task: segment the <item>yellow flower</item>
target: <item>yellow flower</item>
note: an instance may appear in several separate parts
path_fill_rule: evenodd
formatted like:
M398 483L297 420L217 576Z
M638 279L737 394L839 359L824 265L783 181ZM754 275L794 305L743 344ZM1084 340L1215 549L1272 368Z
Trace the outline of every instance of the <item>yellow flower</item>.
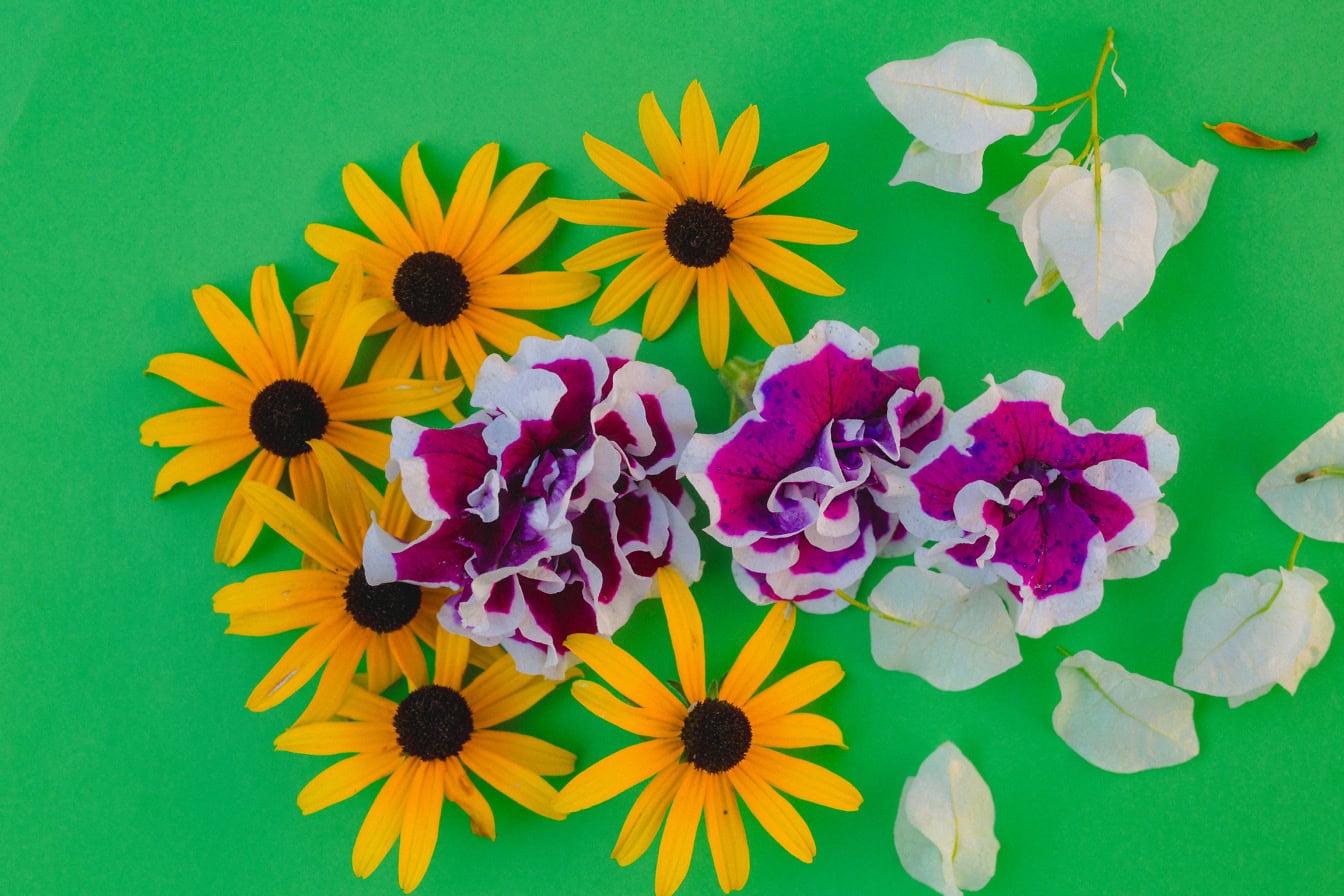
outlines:
M559 682L518 673L511 658L505 654L463 687L470 646L468 639L439 629L433 682L413 690L399 704L352 685L339 714L351 720L296 725L275 740L276 749L312 755L355 753L316 776L298 795L298 805L305 815L342 801L382 778L388 779L374 799L356 839L352 858L355 875L369 877L400 837L398 871L401 888L408 892L418 886L429 864L437 840L444 797L464 809L474 833L494 840L495 826L492 808L464 771L468 769L496 790L533 812L555 820L565 817L553 808L556 791L541 776L567 775L574 769L574 755L543 740L520 733L492 729L522 713L552 691Z
M530 163L508 174L492 189L500 146L491 142L477 151L467 163L445 215L423 169L417 145L411 147L402 166L401 187L409 219L357 164L347 164L342 173L343 186L354 211L378 241L325 224L311 224L304 237L320 255L337 262L356 257L367 274L369 296L394 300L397 306L370 331L394 330L373 364L371 378L410 376L419 361L425 379L443 379L450 354L470 388L485 355L480 338L511 355L525 335L557 338L549 331L500 310L557 308L575 303L593 294L601 281L591 274L562 272L512 273L511 269L539 247L558 221L544 201L513 218L547 165ZM309 300L302 296L295 309L301 316L310 313Z
M361 661L366 663L368 689L379 694L403 674L413 689L428 681L427 665L417 638L432 646L439 626L435 616L450 592L401 583L369 586L360 557L371 514L377 511L379 524L394 536L408 540L422 533L427 525L414 516L402 495L399 480L394 480L382 497L329 446L319 441L312 446L327 492L336 534L320 521L274 489L252 482L241 486L246 501L267 524L298 548L317 568L264 573L224 587L214 597L214 610L230 616L229 634L260 636L307 628L254 689L245 704L253 711L265 711L288 699L322 670L314 696L297 722L324 721L336 713ZM478 647L480 665L491 663L498 654Z
M658 857L655 882L657 896L674 893L687 873L702 813L719 884L725 893L742 888L749 874L749 856L738 798L782 847L803 862L811 862L817 848L808 827L793 806L776 791L839 810L856 811L863 798L848 781L814 764L782 753L775 749L843 744L840 728L822 716L794 711L830 690L844 675L834 661L817 662L791 673L763 691L757 689L772 672L792 634L797 612L791 603L778 602L745 646L715 695L706 685L702 625L696 604L683 580L668 568L657 573L685 703L628 653L601 637L583 634L570 636L565 645L632 703L625 702L594 682L581 680L574 683L573 695L594 714L628 731L651 739L618 751L578 774L563 788L554 806L560 813L589 808L651 778L630 811L611 855L622 865L629 865L647 850L666 816Z
M255 482L276 487L287 465L294 498L309 512L322 518L327 514L326 499L310 442L319 439L378 468L386 465L391 437L349 422L408 416L449 405L461 390L461 381L428 383L393 377L343 388L361 340L371 324L388 312L390 302L362 300L360 270L351 264L339 267L325 289L311 291L322 299L302 355L298 354L292 320L281 298L274 266L257 267L251 285L252 324L218 288L206 285L193 292L195 304L210 332L242 371L242 375L197 355L174 353L154 357L146 372L156 374L219 406L177 410L150 418L139 429L142 444L185 448L165 464L155 481L156 498L179 483L194 484L255 455L240 483ZM236 489L221 518L214 552L215 560L234 566L247 555L262 527L261 517L244 502L241 491Z
M790 155L749 178L760 132L757 106L749 106L732 125L720 149L712 113L699 83L693 81L682 99L679 139L650 92L639 103L639 125L657 173L623 152L585 133L584 140L589 156L606 175L638 199L549 200L559 217L573 223L640 228L603 240L565 261L566 270L598 270L635 257L609 284L593 310L592 323L601 325L614 319L651 290L643 321L644 338L657 339L669 329L695 289L698 297L700 335L705 356L715 370L723 365L728 345L730 293L751 326L770 345L793 342L788 326L756 270L801 290L823 296L840 295L844 289L818 267L774 241L831 245L852 240L857 232L812 218L758 214L763 208L800 187L815 174L827 156L828 145L820 144Z

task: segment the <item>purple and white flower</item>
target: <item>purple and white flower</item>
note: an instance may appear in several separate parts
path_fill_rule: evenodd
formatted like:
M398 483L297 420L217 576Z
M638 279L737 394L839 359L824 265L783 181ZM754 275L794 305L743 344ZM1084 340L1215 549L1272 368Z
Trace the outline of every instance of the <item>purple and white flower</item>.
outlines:
M754 391L754 407L723 434L693 436L685 452L680 470L709 507L709 535L732 549L736 584L758 605L787 599L812 612L835 612L846 605L834 592L854 588L876 557L910 553L917 544L901 524L886 482L915 459L916 453L939 436L943 420L942 390L936 379L920 378L917 349L901 345L873 355L878 339L870 330L857 331L840 321L822 321L799 343L777 347L767 359Z
M369 583L397 581L461 589L441 610L438 621L447 629L487 645L504 644L521 671L559 677L572 661L562 644L573 632L612 634L627 621L635 605L649 594L657 568L670 565L689 580L699 576L699 545L688 521L694 506L676 477L677 462L696 425L690 396L667 369L634 360L639 336L614 330L592 342L569 336L560 341L526 338L510 362L491 355L480 369L471 403L480 409L450 430L428 429L403 419L394 420L389 479L399 474L410 508L432 524L426 535L406 545L374 526L365 543L364 561Z
M1177 439L1158 425L1152 408L1136 410L1110 432L1099 431L1084 419L1070 424L1062 411L1063 382L1054 377L1028 370L1001 386L988 377L989 390L949 418L947 431L892 486L904 524L933 543L917 550L916 563L955 575L968 585L1003 584L1018 633L1034 637L1089 614L1101 604L1104 579L1140 576L1152 571L1169 553L1176 517L1161 501L1161 486L1175 473L1178 457Z

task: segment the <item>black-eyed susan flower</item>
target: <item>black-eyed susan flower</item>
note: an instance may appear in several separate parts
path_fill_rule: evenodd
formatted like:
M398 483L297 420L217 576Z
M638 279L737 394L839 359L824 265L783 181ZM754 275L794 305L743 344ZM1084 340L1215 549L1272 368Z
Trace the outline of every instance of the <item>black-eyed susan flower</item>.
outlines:
M427 869L438 838L443 799L456 803L468 816L473 833L494 840L496 823L489 803L467 775L467 769L518 804L547 818L564 818L554 807L556 791L542 776L567 775L573 771L575 755L540 739L512 731L495 730L495 726L517 717L553 690L560 682L518 673L511 658L504 655L463 685L471 644L466 638L438 629L433 681L412 690L399 704L352 685L339 712L349 720L296 725L276 739L276 749L312 755L354 754L320 773L298 794L298 806L306 815L348 798L378 780L386 778L356 838L352 858L355 875L369 877L400 837L398 876L402 889L409 892L419 884Z
M336 227L312 223L304 237L319 254L336 262L357 258L367 275L367 295L393 300L396 305L371 331L394 330L373 364L371 378L410 376L418 363L426 379L443 379L450 356L470 388L485 356L481 338L510 356L523 336L556 337L547 330L503 311L547 309L570 305L591 295L600 284L596 276L580 272L514 272L510 270L539 247L558 223L555 213L542 201L521 214L517 212L547 165L529 163L504 176L492 190L500 147L490 142L477 151L466 164L446 213L423 168L417 144L405 155L400 184L407 211L405 215L357 164L348 164L341 173L345 192L357 216L376 237L376 241ZM309 299L302 297L295 310L300 314L310 313Z
M241 481L276 487L288 466L293 495L301 506L320 517L326 516L326 498L310 442L319 439L378 468L386 464L391 436L350 423L420 413L448 406L461 390L460 381L427 382L392 377L344 387L361 340L374 322L392 310L388 301L363 300L360 270L354 263L339 267L325 288L312 293L320 298L309 337L300 356L290 313L282 300L274 266L257 267L251 283L253 325L224 293L209 284L194 291L195 304L209 330L239 368L241 374L194 354L174 353L156 356L146 369L219 406L178 410L151 417L139 429L142 444L185 448L162 467L155 481L156 498L179 483L193 484L225 470L255 454ZM236 489L222 516L214 551L215 560L234 566L247 555L262 527L261 517L244 502L241 491Z
M327 720L338 710L361 662L365 662L368 688L378 694L403 675L411 688L423 686L429 677L420 641L432 646L439 627L435 617L450 592L399 582L369 585L360 556L372 513L376 512L379 523L413 537L427 526L410 512L396 479L381 498L335 449L319 441L312 446L327 493L336 533L279 491L255 482L241 485L244 498L263 520L309 558L315 568L264 573L225 587L214 595L214 609L230 616L229 634L263 636L306 629L248 696L247 708L261 712L280 704L302 688L321 670L318 687L298 722Z
M736 301L750 326L772 347L794 341L787 324L757 271L803 291L822 296L838 296L844 289L814 264L777 243L834 244L851 241L857 232L812 218L758 214L762 209L800 187L815 174L827 156L828 146L821 143L791 155L750 176L759 136L759 113L753 104L737 118L720 146L712 113L699 83L693 81L683 97L678 137L650 92L639 103L639 126L657 173L637 160L587 133L583 137L589 156L603 172L636 199L549 200L559 217L573 223L638 228L599 242L564 262L570 271L598 270L634 258L609 284L594 308L591 322L602 325L623 313L646 293L650 294L643 321L643 336L654 340L669 330L694 290L698 298L700 335L705 356L715 370L724 364L728 343L730 294Z
M574 812L600 803L648 780L629 813L611 855L623 866L643 856L662 826L655 881L657 896L672 894L685 878L702 814L718 881L725 893L743 887L751 865L738 799L784 849L804 862L811 862L817 848L806 822L780 792L846 812L856 810L863 799L852 785L827 769L782 753L777 749L843 744L840 728L823 716L795 711L830 690L844 675L834 661L813 662L760 691L785 649L795 624L796 608L790 603L775 604L716 690L706 684L702 623L695 602L682 578L666 567L658 572L683 698L664 685L631 655L598 635L572 635L565 645L630 702L626 702L591 680L575 681L572 694L594 714L647 740L616 752L578 774L563 788L554 805L558 812Z

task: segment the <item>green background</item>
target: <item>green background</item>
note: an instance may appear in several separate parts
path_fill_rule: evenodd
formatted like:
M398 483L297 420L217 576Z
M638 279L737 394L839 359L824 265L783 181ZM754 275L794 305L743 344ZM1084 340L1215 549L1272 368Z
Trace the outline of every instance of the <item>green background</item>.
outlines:
M1119 777L1089 766L1052 733L1057 646L1093 650L1142 674L1170 680L1190 599L1224 572L1250 573L1285 562L1294 537L1252 493L1261 474L1344 406L1339 196L1344 195L1336 4L1136 4L1004 2L959 9L889 3L410 4L223 11L167 2L10 9L0 30L0 257L4 528L0 600L0 891L16 893L396 893L394 856L366 883L350 874L350 848L374 790L305 819L293 804L299 788L331 760L272 753L271 741L298 713L303 697L262 716L245 711L242 700L292 638L226 638L209 598L221 585L297 562L293 549L268 532L244 566L231 570L210 562L215 525L241 468L151 502L153 476L170 452L137 445L137 425L149 415L199 402L142 371L153 354L183 350L225 360L192 308L189 290L208 281L243 301L254 265L276 262L287 298L331 271L301 239L309 221L358 226L340 190L340 166L356 160L391 188L407 146L419 140L432 178L446 190L473 149L498 139L506 166L547 161L546 194L592 198L615 193L581 149L585 129L641 157L636 104L648 89L671 111L691 78L702 80L721 130L750 102L762 111L761 163L824 140L832 149L822 172L775 208L857 227L853 244L803 250L849 289L834 300L775 290L796 336L825 316L875 328L885 344L915 343L954 407L1027 367L1064 377L1066 413L1107 427L1144 404L1181 440L1181 466L1166 493L1181 522L1171 558L1149 578L1109 583L1099 612L1023 646L1024 663L974 691L950 695L872 664L863 613L803 618L782 667L837 656L849 676L815 706L841 723L851 749L803 751L854 781L867 800L854 815L803 805L820 849L813 867L795 863L750 820L751 893L929 893L901 870L890 839L901 783L941 741L955 740L993 789L1002 852L987 894L1326 893L1344 890L1339 746L1344 733L1344 647L1337 646L1291 697L1281 690L1233 712L1223 700L1195 697L1202 754L1181 767ZM1036 70L1042 103L1085 88L1107 27L1113 25L1129 96L1103 80L1102 134L1144 132L1187 164L1203 157L1221 168L1204 221L1164 260L1149 298L1100 343L1086 336L1063 290L1024 310L1031 267L1012 230L983 208L1029 170L1026 136L990 148L984 190L965 198L914 185L887 187L910 138L873 98L863 76L888 59L926 55L955 40L985 35L1021 53ZM498 842L476 839L451 805L422 893L652 893L654 852L627 870L607 858L632 794L555 824L494 796ZM725 550L704 540L710 674L721 674L761 614L731 589ZM672 367L694 393L703 429L723 429L726 403L701 357L692 313L640 357ZM582 767L631 740L558 693L520 721L576 751ZM1199 124L1228 118L1292 139L1319 128L1322 144L1309 155L1253 152L1225 145ZM646 602L617 639L665 675L673 670L659 607ZM1308 542L1298 560L1333 580L1326 603L1344 610L1344 546ZM599 234L564 224L531 265L550 269ZM703 833L684 893L717 892ZM592 335L585 305L543 318L551 328ZM760 357L765 347L735 315L730 353ZM1064 138L1076 150L1086 137L1083 119ZM637 328L643 302L617 323Z

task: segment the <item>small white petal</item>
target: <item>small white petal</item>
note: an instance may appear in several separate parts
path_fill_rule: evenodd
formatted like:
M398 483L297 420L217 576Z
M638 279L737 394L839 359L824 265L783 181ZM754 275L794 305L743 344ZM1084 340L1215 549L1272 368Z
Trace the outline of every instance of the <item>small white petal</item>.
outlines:
M946 741L922 763L916 776L906 779L900 799L894 833L895 844L902 866L916 880L948 896L959 896L963 890L979 890L987 884L995 872L999 844L993 832L995 811L991 791L976 769L954 744Z
M1256 488L1256 493L1284 523L1314 540L1344 542L1344 413L1341 413L1303 442L1261 479Z

